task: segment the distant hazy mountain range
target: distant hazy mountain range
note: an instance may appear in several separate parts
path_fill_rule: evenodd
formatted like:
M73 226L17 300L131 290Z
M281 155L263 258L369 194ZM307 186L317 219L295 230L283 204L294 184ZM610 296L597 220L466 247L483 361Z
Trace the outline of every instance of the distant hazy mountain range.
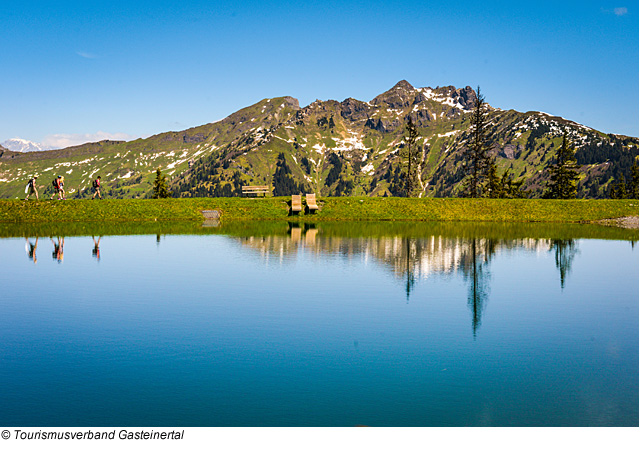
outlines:
M17 152L27 152L48 150L50 149L44 147L40 144L30 141L18 138L14 138L5 141L0 144L3 147L9 150Z
M400 191L399 149L404 145L405 123L410 116L420 131L422 197L457 196L462 178L463 151L469 139L470 114L477 94L472 88L438 87L415 88L404 80L368 102L349 98L343 101L316 101L302 109L296 99L289 97L266 99L232 114L223 120L182 131L170 132L132 141L104 141L44 152L19 152L0 149L0 198L22 195L27 178L37 173L46 187L56 175L64 175L71 195L83 197L94 176L101 175L105 194L121 197L143 197L149 195L156 168L160 167L170 180L170 188L179 196L219 196L240 195L242 185L272 185L279 196L291 192L314 192L320 195L397 195ZM604 133L566 119L535 111L522 112L490 108L494 153L500 173L508 169L516 179L525 179L525 187L529 197L540 197L546 183L545 168L553 159L565 133L575 147L581 173L579 197L606 198L611 181L621 173L627 176L638 155L638 138Z

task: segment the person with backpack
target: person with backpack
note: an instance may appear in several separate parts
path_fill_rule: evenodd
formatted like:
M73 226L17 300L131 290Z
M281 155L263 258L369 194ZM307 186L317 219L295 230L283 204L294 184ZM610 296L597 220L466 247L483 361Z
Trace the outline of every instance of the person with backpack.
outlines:
M103 200L102 199L100 191L100 183L101 177L99 176L93 181L92 185L94 192L92 199L92 200L95 199L96 195L98 195L99 199Z
M59 199L59 182L60 176L59 176L53 180L52 183L54 190L54 192L51 197L51 200L57 195Z
M31 195L35 193L36 199L37 200L39 200L39 198L36 186L36 181L38 177L37 175L34 175L29 181L26 187L25 192L27 192L28 193L25 199L26 200L28 200Z
M57 195L59 200L67 199L65 198L64 197L64 178L61 176L59 176L55 179L54 179L52 183L54 188L54 193L51 198L52 200L57 193Z

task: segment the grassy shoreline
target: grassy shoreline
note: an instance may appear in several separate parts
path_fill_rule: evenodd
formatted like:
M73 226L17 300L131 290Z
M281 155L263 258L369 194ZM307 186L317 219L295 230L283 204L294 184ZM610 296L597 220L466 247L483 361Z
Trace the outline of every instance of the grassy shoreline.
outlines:
M321 210L316 214L301 214L292 218L304 222L339 221L382 221L511 222L585 223L638 215L638 200L553 200L531 199L465 199L455 198L435 199L347 197L329 197L319 199ZM115 199L103 200L69 200L65 201L49 200L31 201L15 200L0 200L0 222L12 223L91 222L162 221L182 220L203 222L202 210L220 210L222 221L253 220L291 221L287 196L256 199L244 198L204 198L148 200Z

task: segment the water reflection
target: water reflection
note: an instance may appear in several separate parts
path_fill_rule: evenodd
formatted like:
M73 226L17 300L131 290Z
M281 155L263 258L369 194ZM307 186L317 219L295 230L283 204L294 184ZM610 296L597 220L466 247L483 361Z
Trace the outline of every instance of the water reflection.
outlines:
M236 238L243 246L259 253L267 265L275 259L280 264L292 262L302 254L319 258L334 254L349 260L359 258L366 263L379 264L391 272L402 284L407 304L419 280L437 276L448 276L460 273L468 286L467 302L471 315L472 331L475 338L482 322L482 316L490 297L491 287L491 263L495 254L515 251L542 254L548 251L555 251L555 264L560 274L561 288L565 287L573 260L579 252L578 243L573 239L554 239L532 238L503 239L494 237L480 237L440 236L416 237L404 236L344 237L323 233L322 227L300 224L290 224L286 235L251 236Z
M28 237L25 238L26 242L25 246L27 253L28 258L33 261L34 265L35 264L37 263L37 259L36 252L38 244L38 237L36 236L34 245L33 245Z
M638 425L637 250L628 252L638 236L593 227L495 226L470 224L246 223L207 227L178 223L129 227L74 224L69 227L31 225L17 231L0 224L11 239L0 239L3 320L0 331L4 349L0 419L37 426L98 425L107 423L208 426L342 426L362 423L377 426L553 426ZM43 251L66 256L67 264L35 256ZM24 280L37 274L30 296L24 296ZM109 255L99 264L86 264L98 260L105 244ZM130 392L141 398L132 407ZM62 293L53 303L50 292Z
M572 239L555 239L551 241L549 251L555 251L555 262L560 274L561 288L565 288L565 280L570 271L573 260L579 252L576 241ZM633 247L633 240L632 245Z
M65 238L63 237L57 237L57 242L52 238L50 238L52 243L53 243L54 247L52 254L52 258L58 262L58 263L62 263L64 259L64 246Z
M481 323L481 316L489 297L490 285L489 287L490 275L489 265L492 257L496 251L496 242L492 239L482 239L472 238L470 246L466 248L461 257L459 266L465 279L469 284L468 303L472 316L472 331L475 338Z
M54 237L50 236L49 238L53 246L52 251L52 259L58 263L64 263L64 256L65 236L60 236ZM37 251L39 240L39 236L35 236L35 240L32 244L31 237L25 237L25 250L29 259L35 264L37 263ZM98 236L98 238L92 235L93 242L92 255L99 263L100 259L100 242L103 236Z
M366 264L375 264L384 268L398 280L408 304L420 280L436 276L452 276L459 274L469 287L466 300L470 312L473 335L481 328L483 313L489 301L491 290L491 263L495 253L516 251L542 254L554 251L555 266L559 273L561 290L566 286L574 259L580 252L577 239L566 238L518 237L500 237L514 232L511 228L506 232L488 233L482 229L448 225L426 226L421 229L412 224L409 232L396 226L368 224L371 232L358 234L360 224L324 224L288 222L283 230L282 223L269 223L265 233L254 225L244 225L234 231L242 236L228 234L228 238L239 242L243 247L259 254L267 265L275 260L279 265L293 262L301 255L314 258L325 258L329 255L336 255L347 260L360 259ZM52 258L60 264L64 261L65 236L49 236L53 245ZM25 247L29 259L37 264L38 235L34 242L27 236ZM102 235L92 235L93 244L92 255L99 263ZM160 244L162 233L154 233L156 244ZM222 226L214 234L226 234ZM635 245L635 240L630 240L631 246Z
M100 244L101 236L99 236L97 242L94 236L92 236L93 241L94 243L94 247L92 250L92 255L99 263L100 257L100 250L99 246Z

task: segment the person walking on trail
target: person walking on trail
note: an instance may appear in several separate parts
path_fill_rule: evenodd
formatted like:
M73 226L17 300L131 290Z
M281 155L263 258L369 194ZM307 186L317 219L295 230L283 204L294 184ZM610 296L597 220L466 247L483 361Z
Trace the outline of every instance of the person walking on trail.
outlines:
M28 200L31 195L35 193L36 199L37 200L39 200L39 198L36 186L36 181L38 177L39 176L35 175L29 181L26 187L25 191L27 194L25 200Z
M102 199L100 191L100 182L101 178L99 175L93 182L92 184L94 192L92 199L92 200L95 199L96 195L98 195L99 199L103 200Z
M54 179L52 183L54 190L54 192L51 197L51 201L57 195L59 198L59 182L60 176L58 176L58 177Z
M64 178L65 177L61 176L59 178L59 190L60 196L62 200L66 200L66 196L64 188Z
M58 196L58 200L62 200L66 199L64 196L64 177L60 176L59 176L52 182L54 189L54 193L51 198L52 200L56 195Z

